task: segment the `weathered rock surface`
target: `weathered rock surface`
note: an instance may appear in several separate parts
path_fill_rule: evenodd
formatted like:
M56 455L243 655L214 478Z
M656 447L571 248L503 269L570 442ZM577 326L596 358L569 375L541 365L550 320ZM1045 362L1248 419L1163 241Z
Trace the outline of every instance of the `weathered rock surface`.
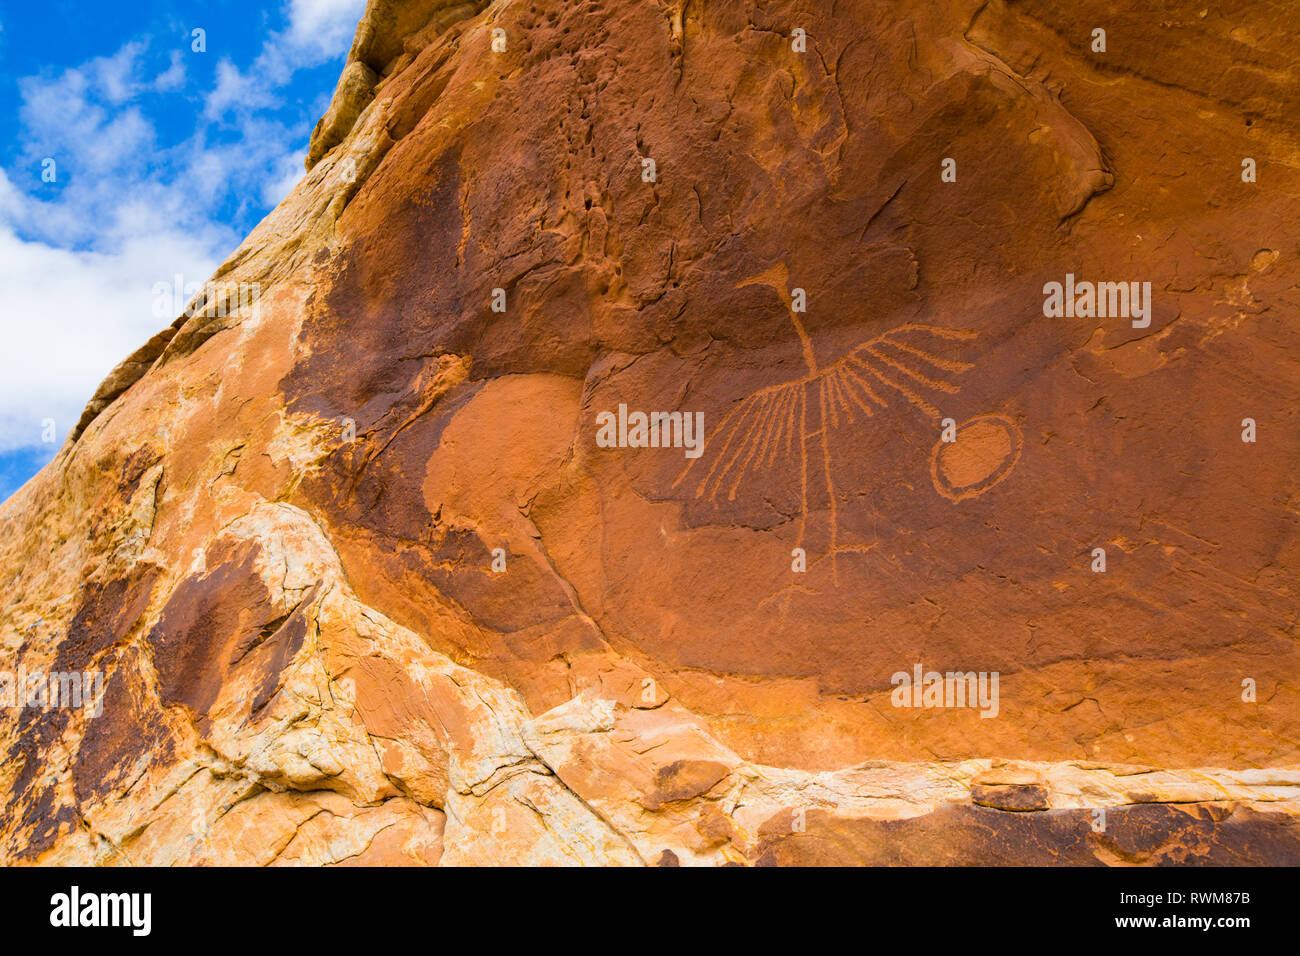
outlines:
M0 509L0 667L12 673L102 673L102 709L10 707L3 714L0 840L6 862L328 864L1300 863L1300 707L1296 569L1300 564L1300 193L1295 18L1279 5L959 0L945 4L615 0L576 3L371 0L335 98L312 139L306 177L213 277L218 287L113 372L56 460ZM704 449L601 447L596 416L619 408L703 413ZM1151 282L1150 326L1123 317L1044 316L1045 283ZM999 674L996 715L970 707L894 707L894 674L924 670Z

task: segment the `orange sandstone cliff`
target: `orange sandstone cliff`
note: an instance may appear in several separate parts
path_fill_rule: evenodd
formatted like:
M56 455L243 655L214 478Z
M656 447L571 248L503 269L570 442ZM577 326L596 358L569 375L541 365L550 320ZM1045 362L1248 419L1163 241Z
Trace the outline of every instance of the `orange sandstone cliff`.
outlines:
M132 864L836 864L1300 862L1300 705L1296 571L1300 564L1300 117L1299 24L1281 4L1011 0L741 3L737 0L371 0L332 103L313 134L305 177L220 269L201 299L109 376L57 458L0 509L0 666L12 674L99 674L94 706L8 706L0 718L0 845L5 862Z

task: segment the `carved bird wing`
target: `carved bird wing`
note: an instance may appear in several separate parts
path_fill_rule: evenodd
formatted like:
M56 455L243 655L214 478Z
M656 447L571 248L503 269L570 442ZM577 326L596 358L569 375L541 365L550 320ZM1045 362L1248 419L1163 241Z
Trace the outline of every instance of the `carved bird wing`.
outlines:
M956 330L917 324L908 324L892 329L859 346L818 374L825 410L835 428L842 412L853 423L855 408L872 417L875 409L887 407L891 397L900 396L928 415L937 419L941 413L926 397L925 392L955 393L959 387L950 379L974 367L970 363L942 357L931 350L942 342L961 342L974 338L978 333L972 330Z
M940 418L940 411L926 397L927 392L955 393L959 387L950 380L974 366L970 363L942 357L931 350L945 343L968 341L979 334L972 330L956 330L911 323L892 329L858 346L830 366L800 379L759 389L742 399L707 436L704 456L690 461L673 485L695 483L694 497L715 501L724 490L728 500L734 500L743 479L795 456L804 457L803 442L814 433L808 432L808 404L815 400L822 429L856 423L859 413L868 418L900 396L933 418Z

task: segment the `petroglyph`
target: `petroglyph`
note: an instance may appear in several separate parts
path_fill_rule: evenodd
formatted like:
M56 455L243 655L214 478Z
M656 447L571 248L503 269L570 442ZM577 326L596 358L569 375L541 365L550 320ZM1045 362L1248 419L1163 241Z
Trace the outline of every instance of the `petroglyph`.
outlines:
M1005 479L1017 465L1024 442L1018 426L1006 417L992 414L977 416L958 426L956 440L948 443L941 441L935 445L931 455L931 477L937 492L955 502L981 495Z
M744 481L797 458L800 477L799 520L795 548L804 548L811 511L810 494L814 482L821 482L826 496L828 548L818 561L831 557L833 578L838 581L834 558L838 553L870 550L874 545L841 545L838 523L838 497L834 479L836 454L829 436L833 430L860 428L901 398L936 423L942 416L934 401L960 390L954 379L974 367L972 363L944 357L934 350L946 343L965 343L977 337L976 330L952 329L923 324L900 325L859 345L829 366L819 367L810 336L794 311L789 316L799 337L808 373L800 378L760 389L743 398L707 437L705 458L689 463L672 486L694 483L694 496L716 504L722 496L733 502Z

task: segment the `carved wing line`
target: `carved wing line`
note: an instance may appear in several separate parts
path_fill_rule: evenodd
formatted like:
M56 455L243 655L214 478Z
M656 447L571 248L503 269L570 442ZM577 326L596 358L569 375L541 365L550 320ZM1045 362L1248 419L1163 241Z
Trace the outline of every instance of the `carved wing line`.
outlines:
M822 429L856 423L858 412L869 418L899 396L934 419L940 418L940 410L926 398L924 392L955 393L960 387L951 380L974 367L972 363L944 358L929 349L940 342L964 342L975 338L979 332L916 324L896 327L860 345L826 368L799 379L762 388L743 398L705 438L706 455L687 464L672 486L677 487L690 476L697 479L694 497L715 501L725 485L727 500L734 500L744 476L772 467L777 461L799 456L801 464L805 461L803 443L815 434L806 432L806 388L815 382L822 415Z

